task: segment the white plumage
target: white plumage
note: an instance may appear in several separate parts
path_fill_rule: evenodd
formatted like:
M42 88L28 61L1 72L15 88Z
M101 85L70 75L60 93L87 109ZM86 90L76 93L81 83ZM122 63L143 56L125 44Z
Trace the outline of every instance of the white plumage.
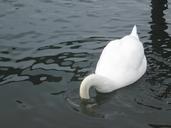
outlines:
M80 88L80 97L86 99L90 99L89 92L90 87L94 86L97 90L98 91L103 93L107 93L131 84L135 82L144 74L146 70L147 64L146 58L144 54L144 50L143 46L138 37L136 25L135 25L130 35L128 35L120 39L114 40L109 42L105 48L103 50L96 67L95 74L92 74L86 77L82 82Z

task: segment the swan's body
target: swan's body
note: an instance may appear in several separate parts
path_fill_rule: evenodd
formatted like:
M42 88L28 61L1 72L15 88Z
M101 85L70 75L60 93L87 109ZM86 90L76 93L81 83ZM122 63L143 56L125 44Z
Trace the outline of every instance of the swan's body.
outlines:
M89 99L90 98L89 94L89 90L92 86L96 88L96 90L103 93L107 93L131 84L135 82L144 74L146 70L147 64L146 58L144 54L144 49L142 43L141 43L137 34L137 29L135 25L130 35L128 35L120 39L116 40L110 41L104 49L101 55L96 67L95 74L92 74L86 77L82 82L80 88L80 97L85 99Z

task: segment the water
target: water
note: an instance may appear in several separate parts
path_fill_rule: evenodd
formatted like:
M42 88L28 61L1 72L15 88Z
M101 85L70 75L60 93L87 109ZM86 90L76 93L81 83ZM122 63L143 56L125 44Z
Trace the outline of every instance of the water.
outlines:
M135 0L117 0L113 1L109 0L104 1L102 0L31 0L0 0L0 127L5 128L17 127L32 128L100 128L111 128L115 127L120 128L130 127L143 128L171 128L171 35L171 20L170 11L171 2L166 0L153 0L149 1ZM143 43L148 61L148 69L146 74L138 81L132 85L108 94L101 94L91 91L92 97L91 102L85 103L79 100L79 86L82 79L87 75L94 71L98 58L102 50L108 41L122 37L130 32L134 24L137 24L140 38Z

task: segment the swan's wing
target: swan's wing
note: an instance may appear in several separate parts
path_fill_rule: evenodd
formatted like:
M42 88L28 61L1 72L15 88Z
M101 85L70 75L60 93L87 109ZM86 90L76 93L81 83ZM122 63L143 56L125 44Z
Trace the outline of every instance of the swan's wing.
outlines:
M121 65L123 63L122 56L120 52L120 42L121 44L120 40L117 40L109 42L105 48L104 48L100 57L97 64L95 73L103 75L101 74L111 74L109 73L113 70L117 71L120 66L118 65Z
M134 37L129 36L125 36L125 37L119 40L111 41L104 49L97 64L95 73L96 73L103 76L120 81L123 81L123 78L128 78L131 82L131 79L135 78L138 73L138 69L140 68L142 61L144 57L144 50L141 42Z

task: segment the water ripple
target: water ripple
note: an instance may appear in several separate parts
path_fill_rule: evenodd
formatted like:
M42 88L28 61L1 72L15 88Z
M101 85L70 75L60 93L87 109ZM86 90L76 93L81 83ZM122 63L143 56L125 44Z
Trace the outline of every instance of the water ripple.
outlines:
M98 0L57 0L36 0L23 1L21 0L0 0L0 7L0 95L1 107L0 111L2 119L0 125L6 121L8 125L10 119L5 117L12 117L16 127L24 122L23 126L34 127L37 122L38 126L47 127L64 127L65 123L62 119L69 119L67 125L71 124L71 127L77 127L75 124L85 127L108 127L112 126L119 127L128 127L170 127L171 97L171 74L170 70L171 66L171 49L170 45L171 39L170 32L171 22L170 11L168 8L171 3L167 0L161 1L156 1L152 0L147 2L136 0L125 1L125 0L108 1ZM85 76L94 72L100 54L105 46L110 40L120 38L127 34L129 34L134 24L137 24L140 39L143 43L148 62L148 68L146 74L138 81L132 85L108 94L101 94L92 89L90 92L92 98L88 103L80 101L79 92L79 86L81 81ZM26 114L28 118L20 118ZM33 121L34 123L28 122Z

